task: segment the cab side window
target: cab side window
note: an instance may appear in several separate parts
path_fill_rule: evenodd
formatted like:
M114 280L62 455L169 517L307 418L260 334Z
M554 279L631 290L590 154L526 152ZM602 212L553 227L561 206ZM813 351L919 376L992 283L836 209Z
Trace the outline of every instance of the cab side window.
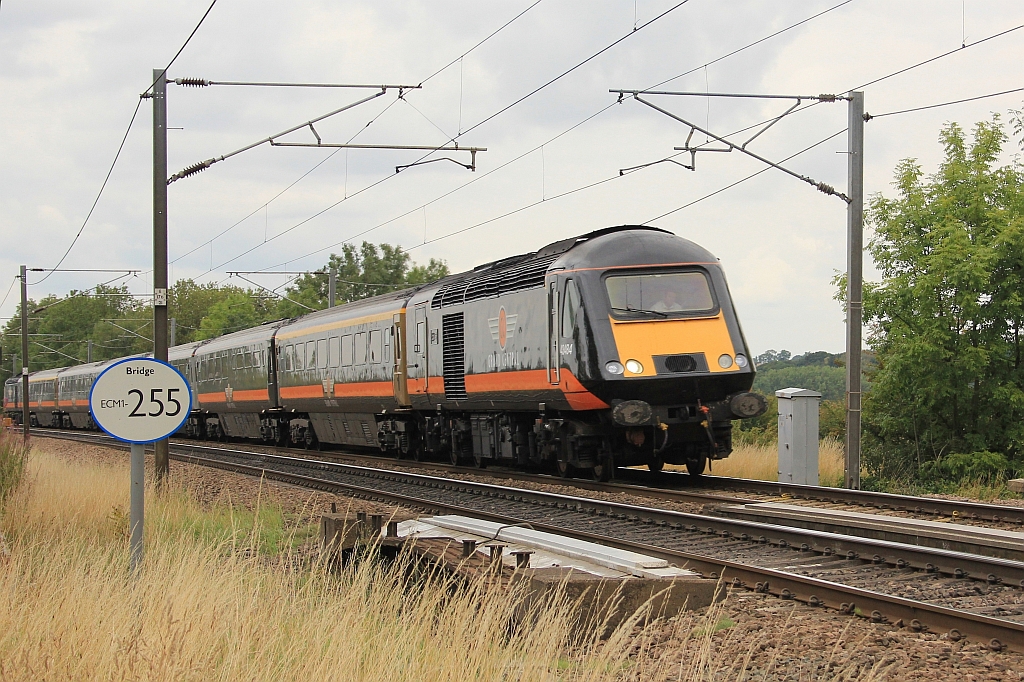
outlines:
M576 326L578 312L580 307L580 301L577 289L573 280L568 280L566 284L563 302L561 328L562 326L561 335L568 338L573 336L573 333Z

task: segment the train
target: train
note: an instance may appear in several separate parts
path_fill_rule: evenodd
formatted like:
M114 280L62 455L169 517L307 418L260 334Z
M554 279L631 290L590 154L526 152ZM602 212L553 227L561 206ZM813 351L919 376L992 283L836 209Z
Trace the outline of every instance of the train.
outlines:
M657 472L667 463L682 465L694 476L731 453L733 420L757 417L767 409L764 398L751 390L756 372L720 262L706 249L666 230L629 224L595 231L435 281L169 349L169 362L185 376L192 390L193 409L177 436L199 439L237 439L317 449L326 445L366 448L399 458L447 460L454 464L501 465L557 471L561 476L588 475L607 481L617 466L645 466ZM28 382L32 425L70 429L96 429L88 409L89 388L111 360L31 373ZM21 381L15 377L4 386L4 413L18 423L21 418Z

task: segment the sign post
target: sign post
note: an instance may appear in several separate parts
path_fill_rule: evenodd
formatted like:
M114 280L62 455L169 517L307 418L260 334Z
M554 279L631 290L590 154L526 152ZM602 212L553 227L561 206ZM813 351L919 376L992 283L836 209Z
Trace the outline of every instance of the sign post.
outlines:
M119 440L131 443L130 550L130 568L134 572L140 564L143 552L144 490L144 445L165 439L180 428L191 412L191 390L183 375L168 363L151 358L139 357L120 361L105 369L94 382L90 395L90 411L94 421L106 433Z

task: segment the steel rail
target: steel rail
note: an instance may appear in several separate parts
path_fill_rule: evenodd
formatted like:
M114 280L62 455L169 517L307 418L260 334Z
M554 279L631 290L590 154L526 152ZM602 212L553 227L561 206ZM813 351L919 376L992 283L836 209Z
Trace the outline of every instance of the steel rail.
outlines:
M778 482L711 476L701 476L700 483L701 487L737 491L746 491L777 496L808 499L921 513L1024 524L1024 508L990 503L945 499L880 492L793 484ZM668 476L682 478L689 475L662 472L663 478Z
M874 622L908 626L915 631L946 630L954 641L970 636L985 640L992 650L1011 649L1024 652L1024 624L903 598L810 577L679 551L530 520L529 524L535 529L647 554L675 562L718 579L729 580L731 585L814 606L831 607L844 614L865 617ZM422 509L430 513L467 513L464 507L373 488L332 481L261 467L190 455L174 454L175 459L268 478L325 491L342 491L380 502L388 502ZM522 518L475 510L471 513L476 517L505 524L524 523Z
M1024 652L1024 624L881 593L820 579L642 543L529 520L533 528L641 552L678 562L716 578L732 578L732 585L812 605L836 608L843 613L866 617L873 621L906 625L917 631L948 629L953 640L967 635L988 640L989 647L996 650L1006 647ZM355 472L378 479L415 479L451 489L458 487L488 492L490 497L552 499L575 503L577 509L601 513L628 511L653 516L696 519L706 524L708 533L721 533L717 524L725 520L622 504L411 473L368 468L322 461L207 446L173 444L171 454L177 460L268 478L315 489L353 494L358 497L419 508L431 513L449 512L465 514L465 507L390 491L269 468L262 461L259 466L198 455L188 451L203 450L323 470L338 469ZM481 518L503 522L522 523L521 518L474 510L473 514ZM833 538L833 545L841 551L845 542L862 542L861 538L846 538L826 533L818 533ZM780 536L794 530L762 524L753 524ZM50 437L98 442L98 437L84 438L68 434L45 434ZM985 564L1024 567L1020 563L1001 560L984 560ZM784 537L762 540L785 547ZM884 543L905 551L921 548ZM951 556L959 554L954 552L937 552ZM127 446L112 440L114 447Z
M390 459L399 463L404 467L439 469L456 473L551 485L569 486L594 491L633 495L678 502L745 504L760 502L765 500L715 494L708 490L746 492L780 498L790 498L877 508L887 510L1024 525L1024 507L889 493L706 475L695 477L688 474L663 471L654 475L640 470L619 468L616 472L620 482L600 482L579 478L565 478L552 475L458 466L440 462ZM320 456L356 459L362 461L382 461L382 456L356 452L322 451ZM253 444L310 458L314 451ZM60 430L33 429L33 433L54 438ZM95 433L98 438L109 438ZM110 439L101 442L115 442Z
M912 568L930 573L1024 586L1024 563L1007 559L830 532L747 520L709 516L555 493L538 491L422 474L278 455L247 452L201 446L179 445L180 449L200 450L260 459L266 462L351 473L376 479L413 480L435 486L457 485L485 493L491 497L515 497L576 505L600 515L622 518L637 517L648 523L782 547L790 547L827 556L835 555L903 568Z

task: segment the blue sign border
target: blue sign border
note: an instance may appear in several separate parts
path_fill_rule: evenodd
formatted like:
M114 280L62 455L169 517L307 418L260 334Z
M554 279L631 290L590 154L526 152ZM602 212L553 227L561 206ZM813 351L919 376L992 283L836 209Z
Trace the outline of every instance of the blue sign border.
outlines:
M93 421L103 432L121 442L147 444L163 440L174 434L184 425L191 413L193 405L192 387L184 375L170 363L150 357L132 357L119 360L102 371L93 381L89 394L89 412ZM180 376L188 388L189 400L188 409L184 411L184 416L174 429L165 435L154 439L143 441L131 441L118 436L108 431L95 416L92 407L92 395L96 384L102 376L119 365L129 362L137 362L139 361L154 362L168 367Z

